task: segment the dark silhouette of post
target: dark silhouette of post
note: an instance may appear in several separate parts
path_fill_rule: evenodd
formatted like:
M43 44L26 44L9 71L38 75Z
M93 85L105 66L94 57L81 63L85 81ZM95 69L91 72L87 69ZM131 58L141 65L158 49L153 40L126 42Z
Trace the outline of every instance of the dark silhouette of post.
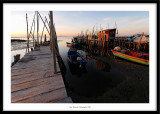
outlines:
M26 12L26 17L27 29L27 47L29 53L29 41L28 28L28 21L27 14Z
M44 42L47 42L46 37L46 33L45 36Z
M51 37L50 35L51 39L51 48L53 59L53 68L54 66L53 71L55 73L57 73L56 64L56 58L55 54L56 56L55 43L55 37L53 23L53 13L54 12L50 11L50 33Z
M35 18L34 21L34 25L33 38L33 47L35 47L35 41L34 37L35 29Z
M39 22L38 11L37 12L37 44L39 47Z

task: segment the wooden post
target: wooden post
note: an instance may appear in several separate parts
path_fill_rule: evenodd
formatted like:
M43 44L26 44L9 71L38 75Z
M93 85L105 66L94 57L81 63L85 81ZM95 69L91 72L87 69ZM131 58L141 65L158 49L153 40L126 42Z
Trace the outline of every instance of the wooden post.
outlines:
M45 36L44 42L47 42L46 37L46 33Z
M130 48L130 41L129 43L129 50Z
M57 39L56 31L55 26L55 22L53 28L54 26L54 32L55 40L55 44L56 56L60 56L59 51Z
M14 61L15 63L19 61L17 60L20 60L20 54L18 54L14 56Z
M42 45L42 39L45 26L46 21L47 23L47 18L44 23L44 25L41 36L40 44Z
M141 45L141 41L144 34L143 32L142 34L137 45L137 50L140 51Z
M37 12L37 44L39 47L39 21L38 14L38 10Z
M50 30L51 36L52 48L51 46L52 50L53 62L54 69L53 67L53 72L56 73L57 73L56 66L56 60L55 51L56 53L55 46L55 38L54 33L53 20L53 13L54 12L50 11Z
M122 41L122 47L123 49L123 45L124 43L122 39Z
M29 42L28 29L28 21L27 14L26 12L26 17L27 29L27 47L29 53Z
M34 39L35 27L35 18L34 20L34 26L33 37L33 48L34 46L34 40L36 39Z
M146 48L146 42L144 46L144 52Z

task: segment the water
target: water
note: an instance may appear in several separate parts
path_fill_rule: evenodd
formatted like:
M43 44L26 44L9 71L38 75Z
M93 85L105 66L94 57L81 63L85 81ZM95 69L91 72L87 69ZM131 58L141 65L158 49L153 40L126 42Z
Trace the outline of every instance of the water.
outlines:
M89 58L88 59L86 66L81 69L74 67L70 64L69 63L67 57L67 53L70 48L68 46L67 48L66 42L71 42L72 37L57 37L58 41L59 51L66 68L66 71L62 78L64 78L66 87L70 89L73 94L75 94L80 97L78 98L76 100L74 97L73 101L75 101L82 102L79 98L84 97L87 97L88 99L89 100L85 102L90 102L89 99L91 97L95 97L95 98L102 95L107 91L108 91L116 86L126 79L125 78L122 74L121 74L119 70L115 68L108 62L105 63L101 61L101 59L90 58L89 53L81 49L76 50L85 57ZM11 60L13 63L13 56L17 54L21 54L21 58L23 57L26 51L26 42L12 42L11 45L12 60Z
M70 47L67 47L66 42L71 42L71 38L67 38L58 43L59 47L60 54L63 60L66 67L66 72L64 75L65 82L66 86L70 89L72 94L76 94L78 97L72 100L74 100L82 103L81 98L83 101L83 97L89 98L87 99L89 100L85 102L92 102L88 99L91 97L95 97L95 98L102 95L107 91L113 88L125 80L125 78L118 69L112 67L112 66L109 62L107 63L102 62L101 59L95 59L87 57L88 53L82 49L78 49L77 51L85 57L89 58L88 59L87 65L84 68L80 69L73 66L68 62L67 57L67 53ZM100 100L99 102L101 102Z
M20 59L25 55L27 46L27 42L23 42L13 41L15 42L11 42L11 63L14 62L14 57L16 54L20 54ZM29 41L29 49L30 47L29 51L31 51L31 49L33 46L33 41L31 38ZM14 37L16 38L11 38L14 39L27 40L27 38L18 38ZM47 42L49 39L50 38L46 38ZM44 38L42 38L42 41L44 41ZM62 39L64 38L62 37L61 37Z
M68 97L69 95L72 99L74 103L125 103L130 102L135 103L136 102L144 103L149 102L149 88L148 90L149 84L149 67L142 66L137 64L122 60L118 59L108 59L108 57L107 56L103 57L98 55L99 56L94 55L90 56L91 54L92 53L88 52L82 48L78 49L78 52L88 59L86 66L81 69L75 67L70 64L69 63L67 59L67 53L70 48L66 46L66 42L71 42L72 37L57 37L58 41L59 51L65 66L66 70L66 72L62 72L65 85L67 89ZM26 51L26 42L12 42L11 45L11 50L12 60L10 61L13 61L13 56L17 54L21 54L21 58L23 57ZM114 60L112 61L109 60Z

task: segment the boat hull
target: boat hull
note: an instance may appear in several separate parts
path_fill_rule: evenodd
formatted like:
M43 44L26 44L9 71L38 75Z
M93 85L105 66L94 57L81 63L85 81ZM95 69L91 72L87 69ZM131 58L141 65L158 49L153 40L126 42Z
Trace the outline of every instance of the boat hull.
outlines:
M72 45L71 44L67 44L67 47L72 47Z
M68 57L68 61L73 64L78 65L82 64L80 65L85 66L87 63L87 61L83 60L80 61L76 60L73 61L70 57Z
M78 52L74 51L69 51L68 54L68 58L69 62L74 64L77 65L85 66L87 64L87 60L81 56ZM77 57L81 57L83 59L81 60L77 60Z
M66 42L66 44L70 44L72 43Z
M149 65L149 60L147 60L135 57L128 55L118 52L112 50L113 55L118 57L121 58L131 61L145 65Z

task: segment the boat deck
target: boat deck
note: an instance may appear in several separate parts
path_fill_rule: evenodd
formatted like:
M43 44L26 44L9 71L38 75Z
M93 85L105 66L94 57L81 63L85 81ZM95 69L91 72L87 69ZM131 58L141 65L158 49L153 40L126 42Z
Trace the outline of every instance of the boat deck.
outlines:
M72 103L72 102L71 98L67 96L66 88L65 87L58 63L56 61L56 65L58 73L56 74L53 73L53 58L49 46L41 46L39 51L33 51L28 53L18 62L13 66L11 68L11 102L14 103Z

